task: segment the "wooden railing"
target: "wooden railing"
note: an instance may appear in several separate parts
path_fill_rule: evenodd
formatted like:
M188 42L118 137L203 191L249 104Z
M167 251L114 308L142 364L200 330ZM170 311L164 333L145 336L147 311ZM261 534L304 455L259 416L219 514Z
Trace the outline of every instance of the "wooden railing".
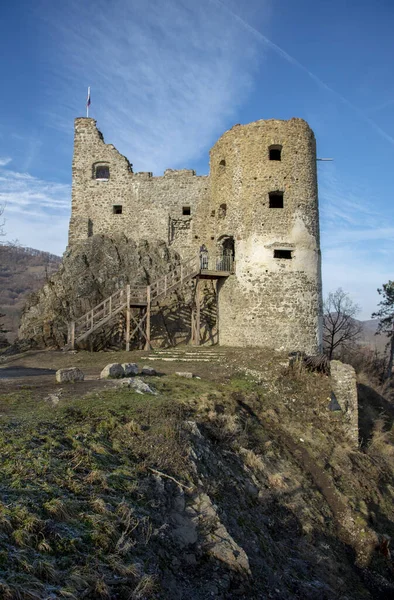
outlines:
M150 286L131 289L130 284L119 290L85 314L69 324L68 337L68 347L74 348L75 343L84 339L91 333L103 325L119 312L130 306L149 306L153 302L157 302L163 299L177 287L182 285L199 274L204 274L204 271L230 273L234 273L234 261L231 255L219 255L213 256L198 254L178 265L167 274L154 281Z
M147 300L147 291L146 287L136 288L131 290L129 284L123 288L118 290L113 294L88 312L70 324L69 338L69 342L73 343L80 341L124 309L127 305L134 304L146 304Z
M220 254L216 255L202 254L200 257L200 269L203 273L205 271L218 272L233 273L235 264L234 259L232 255Z
M195 256L177 266L166 275L158 279L150 285L151 301L155 301L161 298L163 298L176 287L184 283L198 274L200 270L199 256Z

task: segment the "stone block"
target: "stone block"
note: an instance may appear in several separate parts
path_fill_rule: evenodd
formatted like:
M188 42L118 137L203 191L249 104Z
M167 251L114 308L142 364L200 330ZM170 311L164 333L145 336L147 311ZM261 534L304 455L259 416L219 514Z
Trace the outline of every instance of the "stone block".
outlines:
M66 368L60 369L56 372L55 378L56 376L56 382L61 383L71 382L78 381L84 381L84 373L80 369L75 367L70 368Z
M333 360L330 364L331 382L332 390L339 405L346 414L348 418L349 426L349 434L353 442L358 446L358 400L356 374L354 368L350 365L342 363L341 361Z
M123 363L122 365L124 372L124 376L127 377L133 376L138 374L139 373L139 369L137 364L135 363Z
M193 378L193 373L191 372L176 372L175 374L180 377L186 378L190 379Z
M101 371L100 375L100 379L111 378L122 378L124 375L124 370L122 365L118 363L113 363L105 366L103 370Z
M153 376L154 376L157 374L155 370L151 367L147 366L143 366L141 372L142 375Z

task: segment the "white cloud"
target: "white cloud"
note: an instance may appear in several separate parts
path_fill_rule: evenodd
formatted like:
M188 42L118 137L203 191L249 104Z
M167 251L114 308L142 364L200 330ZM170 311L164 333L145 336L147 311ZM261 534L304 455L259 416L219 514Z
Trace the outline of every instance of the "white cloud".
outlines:
M239 105L246 97L252 85L252 74L257 64L257 42L224 12L208 0L192 3L188 0L152 0L147 4L138 0L119 0L110 4L99 0L93 4L69 1L67 12L54 3L50 18L60 45L60 53L54 56L59 85L55 87L67 101L62 112L67 116L62 122L56 114L56 124L70 129L69 115L85 115L86 88L90 84L92 101L90 115L98 120L98 125L106 137L106 141L112 143L133 162L137 170L154 170L157 174L169 167L186 166L190 160L198 159L225 129L233 124L233 116ZM62 100L58 97L54 103L57 107ZM262 58L260 49L258 59Z
M71 189L68 185L45 181L25 173L16 172L0 168L0 205L4 205L5 231L7 240L19 240L23 245L49 251L55 254L62 254L67 244L67 234L69 217Z
M12 160L10 157L0 157L0 167L3 167L9 164Z

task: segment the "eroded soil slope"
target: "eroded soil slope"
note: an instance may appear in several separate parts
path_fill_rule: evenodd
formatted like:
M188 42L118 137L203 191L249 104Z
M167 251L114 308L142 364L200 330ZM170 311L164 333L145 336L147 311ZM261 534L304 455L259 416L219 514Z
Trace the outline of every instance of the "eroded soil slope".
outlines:
M35 379L3 383L0 394L0 450L3 465L0 474L0 596L6 598L89 598L232 599L364 599L391 598L394 591L393 569L388 540L394 535L392 418L390 402L383 422L369 406L370 439L360 448L353 447L344 434L343 415L328 412L330 381L326 376L288 368L284 357L258 351L238 351L219 349L217 362L211 351L199 350L191 360L187 348L175 362L165 361L160 353L150 363L161 373L145 380L158 392L156 396L139 394L116 383L96 379L103 362L112 362L116 355L67 355L42 353L34 358L44 368L58 367L60 362L75 363L89 373L88 382L58 387L49 374L44 385ZM33 366L33 354L10 359L10 366ZM191 369L202 378L188 380L177 377L174 371ZM149 356L131 354L142 366ZM364 401L368 401L368 390L363 389Z

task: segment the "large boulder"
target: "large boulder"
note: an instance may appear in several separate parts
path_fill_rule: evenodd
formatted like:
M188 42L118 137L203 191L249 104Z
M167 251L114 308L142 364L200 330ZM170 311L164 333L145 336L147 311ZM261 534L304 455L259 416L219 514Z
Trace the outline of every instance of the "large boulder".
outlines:
M100 379L107 379L109 378L116 379L124 377L125 373L122 365L118 363L113 363L105 366L103 370L101 371L100 375Z
M84 381L84 374L79 368L73 367L69 367L71 368L66 368L60 369L56 372L55 376L56 378L56 382L61 383L80 381Z
M102 235L95 235L76 243L66 251L59 269L48 281L42 289L30 296L22 314L19 331L19 339L32 339L40 346L63 347L67 340L67 324L90 310L116 291L129 283L134 287L144 286L166 273L179 262L179 256L173 251L169 250L165 242L161 241L153 242L142 241L136 242L121 234L109 237ZM113 331L96 331L86 343L88 348L91 341L94 349L99 349L109 345L124 344L124 334L120 330L120 315L113 326Z
M155 369L149 366L143 366L141 370L141 375L153 376L157 375L157 373Z
M132 377L130 376L138 375L139 371L138 365L135 363L123 363L122 365L124 372L124 376L127 377Z

